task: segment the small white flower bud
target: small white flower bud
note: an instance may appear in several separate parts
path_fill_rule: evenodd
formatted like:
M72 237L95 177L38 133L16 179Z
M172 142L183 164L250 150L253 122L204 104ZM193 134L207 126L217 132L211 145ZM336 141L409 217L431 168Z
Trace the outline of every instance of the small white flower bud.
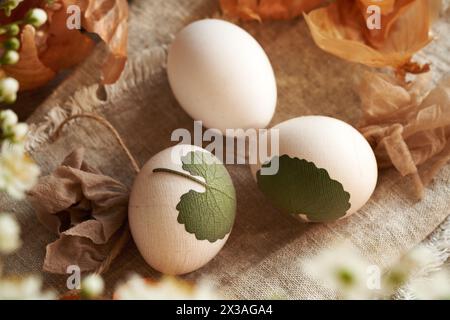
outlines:
M4 1L0 1L1 7L5 12L5 14L8 18L11 14L12 10L14 10L20 3L21 2L25 0L2 0Z
M4 78L0 79L0 102L12 103L15 102L19 88L19 83L16 79L9 77ZM8 122L8 125L13 125L16 123L9 124ZM16 122L17 124L17 119Z
M11 50L6 50L1 59L1 63L7 65L11 65L15 64L19 61L20 57L19 53L17 51Z
M12 131L14 135L14 140L16 141L20 141L24 140L28 132L28 125L24 123L19 123L12 128Z
M2 213L0 215L0 253L6 254L10 254L16 250L20 247L20 227L16 221L11 215Z
M32 25L36 28L38 28L45 24L47 20L47 14L44 10L39 8L34 8L36 9L32 9L26 14L25 19L26 22Z
M0 112L0 121L3 128L11 127L16 125L18 121L18 118L16 114L11 110L5 110ZM2 80L4 80L6 79L2 79L1 81L0 79L0 92L4 92L2 89ZM9 78L15 81L17 80L10 78Z
M17 94L11 94L9 95L3 96L2 98L3 100L1 101L7 104L12 104L16 102L17 98Z
M93 299L98 297L103 293L104 289L104 282L101 276L96 274L92 274L84 278L81 284L82 296L88 299Z

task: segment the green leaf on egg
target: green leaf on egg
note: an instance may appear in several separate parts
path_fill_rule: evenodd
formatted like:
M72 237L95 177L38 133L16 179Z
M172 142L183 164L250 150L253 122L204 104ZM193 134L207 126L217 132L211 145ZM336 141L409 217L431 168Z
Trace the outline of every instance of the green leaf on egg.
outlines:
M183 164L182 168L189 173L193 179L205 187L205 192L202 193L192 190L182 196L176 208L179 212L178 218L178 222L185 225L187 232L195 234L197 240L207 240L212 243L225 237L231 230L234 223L236 208L236 193L230 176L224 165L218 162L211 154L199 151L191 152L181 158ZM201 177L205 180L203 181L195 177Z
M339 182L331 178L326 170L318 167L313 163L302 159L292 158L287 155L279 157L279 170L277 174L273 175L262 175L260 170L257 174L257 182L259 187L262 191L272 202L277 207L293 215L302 214L306 216L310 222L323 222L336 220L344 216L351 206L350 201L350 194L344 190L343 185ZM274 159L271 162L264 164L263 167L270 167Z

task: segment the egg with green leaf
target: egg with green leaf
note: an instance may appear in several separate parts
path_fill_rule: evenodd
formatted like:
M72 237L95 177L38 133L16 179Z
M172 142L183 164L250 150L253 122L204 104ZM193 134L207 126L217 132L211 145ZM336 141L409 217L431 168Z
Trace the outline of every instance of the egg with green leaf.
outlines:
M279 137L277 146L271 145L272 155L259 163L251 166L252 171L260 189L277 208L284 212L291 214L309 222L326 222L338 220L353 214L364 206L372 195L376 186L378 176L377 163L374 153L366 139L354 128L345 122L333 118L321 116L306 116L289 120L274 127Z
M134 240L141 254L150 266L164 274L177 275L189 273L202 267L217 255L226 242L234 224L236 209L236 193L230 176L224 165L211 153L199 147L188 145L179 145L160 152L147 162L135 180L130 197L129 208L129 217L130 229Z

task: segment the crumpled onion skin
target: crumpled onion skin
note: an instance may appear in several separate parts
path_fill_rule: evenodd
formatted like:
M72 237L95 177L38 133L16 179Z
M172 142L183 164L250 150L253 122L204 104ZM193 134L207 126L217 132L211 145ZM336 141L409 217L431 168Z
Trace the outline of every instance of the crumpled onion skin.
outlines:
M360 130L374 149L380 168L394 167L402 176L412 176L415 183L417 198L423 197L424 189L433 179L439 171L450 159L450 76L444 76L436 87L432 88L431 73L419 74L413 82L403 82L390 74L374 73L367 72L362 78L357 90L361 98L363 114Z
M238 18L245 20L259 20L257 21L276 19L291 19L300 16L303 12L307 12L317 7L325 1L323 0L220 0L221 8L225 15Z
M88 36L82 33L78 30L70 30L66 27L67 17L67 5L62 4L60 9L53 12L49 17L50 22L43 33L44 33L46 40L45 44L46 50L44 49L40 56L41 61L47 66L56 71L70 68L81 62L90 55L95 45L94 41Z
M46 247L46 255L43 267L45 271L57 274L65 274L68 266L75 264L79 266L82 272L89 271L106 271L114 258L118 255L128 239L127 214L129 192L126 186L111 177L104 175L95 168L91 167L84 159L85 151L82 147L72 151L61 164L50 174L40 178L38 182L28 194L29 200L35 211L40 222L51 231L55 233L59 238Z
M14 78L19 81L21 90L29 90L44 85L54 77L56 73L51 69L43 64L43 63L39 58L38 51L35 40L35 29L30 25L28 25L23 28L21 35L21 39L22 45L20 51L20 59L18 63L12 66L5 66L4 69L5 74Z
M121 73L125 66L127 59L128 33L128 14L129 16L128 4L126 0L92 0L88 1L72 0L63 0L64 3L73 2L77 2L81 7L81 3L85 5L82 9L84 13L84 18L82 24L85 29L90 32L96 33L104 42L108 44L110 54L104 65L103 72L103 84L111 84L117 81Z
M44 85L49 81L61 70L71 68L86 59L96 45L89 35L79 30L69 30L66 25L68 17L67 8L72 5L77 5L81 12L81 27L88 32L96 33L107 45L109 49L109 54L103 65L102 72L102 80L104 84L112 84L118 80L125 66L127 59L128 29L128 4L126 0L56 0L50 4L44 0L30 0L22 3L14 10L11 17L0 16L1 23L7 23L20 19L31 8L40 7L47 11L48 19L47 23L36 31L32 31L33 27L29 25L22 27L20 57L18 64L3 67L5 75L16 78L19 82L21 91L35 89Z
M424 47L431 41L430 32L433 17L439 9L438 1L432 0L385 0L378 2L382 11L381 24L381 30L368 30L367 25L367 6L374 3L374 1L362 0L338 0L323 8L317 9L304 16L309 27L314 41L321 49L346 60L367 65L371 67L384 67L388 66L400 69L405 65L409 66L408 72L414 71L421 72L428 69L410 67L410 60L415 53Z
M429 71L428 65L420 66L411 62L412 56L431 41L430 30L432 22L438 15L441 5L440 0L337 0L333 1L311 0L220 0L222 10L226 16L248 20L291 19L303 14L316 44L325 51L348 61L364 64L371 67L392 67L397 69L400 77L407 73L420 73ZM374 13L368 8L375 5L379 7L381 15L381 29L368 29L368 20Z

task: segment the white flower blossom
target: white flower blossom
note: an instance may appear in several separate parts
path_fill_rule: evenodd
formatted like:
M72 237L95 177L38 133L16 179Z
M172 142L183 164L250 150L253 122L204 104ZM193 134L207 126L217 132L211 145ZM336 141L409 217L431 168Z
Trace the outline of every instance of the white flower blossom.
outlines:
M0 253L7 255L13 252L19 248L21 243L20 238L20 227L16 221L10 214L0 213Z
M0 138L11 143L16 144L23 143L25 139L28 132L28 125L25 123L18 123L18 119L16 114L10 110L0 111Z
M411 272L416 271L422 268L428 264L429 262L433 260L434 255L432 251L427 247L423 245L420 245L414 249L407 255L405 257L402 261L401 263L404 267L409 269Z
M28 125L25 123L19 123L12 128L13 140L16 142L20 142L24 140L25 139L28 132Z
M436 273L427 278L424 278L414 281L410 284L410 288L416 298L420 300L450 300L450 273L445 271L441 271Z
M369 264L350 243L346 242L322 251L316 256L307 261L302 264L303 269L311 276L319 281L325 286L336 291L341 299L367 299L372 297L373 293L368 287L367 283L368 275L367 273Z
M92 274L84 278L81 284L81 295L85 298L89 299L93 299L98 297L103 293L104 289L104 282L101 276L96 274Z
M0 279L0 300L48 300L55 299L56 295L50 291L42 291L42 282L39 278L32 276L28 277L22 278L8 278Z
M390 296L402 286L408 283L408 282L413 275L420 272L422 268L428 264L428 262L433 260L433 254L430 249L425 246L418 246L401 259L400 261L390 268L383 278L383 283L382 288L385 296Z
M14 126L18 123L18 118L16 114L11 110L2 110L4 111L0 111L0 118L1 130L4 131L8 131ZM9 94L13 91L17 91L18 89L18 81L12 78L2 78L4 79L0 79L0 92L4 93ZM17 84L17 88L15 84L15 82Z
M8 50L6 51L5 51L1 59L1 63L7 65L11 65L15 64L20 60L20 56L18 52L14 50Z
M17 93L19 89L19 82L15 79L10 77L6 77L1 79L0 80L0 102L11 103L15 101L17 97ZM3 113L7 114L10 116L15 115L14 111L9 110L8 110L0 112ZM17 121L17 116L15 116L16 121L14 122L16 123L11 123L11 121L6 121L5 124L8 125L13 125L18 122ZM2 119L0 114L0 123Z
M161 281L155 282L144 279L138 276L132 276L129 280L119 286L116 290L114 296L115 300L214 300L220 298L214 291L211 285L205 281L201 282L197 285L192 285L183 281L170 277L164 277Z
M23 145L13 145L4 141L1 148L0 157L0 190L6 191L9 195L17 199L21 199L24 197L24 193L33 187L36 182L40 172L39 167L26 155Z
M32 9L26 14L25 18L26 22L31 24L35 27L38 28L45 24L48 18L47 14L44 10L39 8L34 8L36 9Z

